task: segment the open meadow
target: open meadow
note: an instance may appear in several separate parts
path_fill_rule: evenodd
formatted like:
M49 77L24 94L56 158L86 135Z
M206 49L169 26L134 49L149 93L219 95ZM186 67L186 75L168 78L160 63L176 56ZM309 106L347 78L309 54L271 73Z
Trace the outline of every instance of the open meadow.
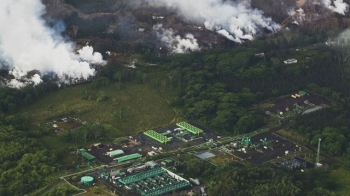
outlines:
M142 131L153 128L164 126L170 123L175 118L175 112L169 105L167 101L170 90L163 86L154 87L147 83L140 84L126 83L122 83L121 87L118 91L118 84L112 83L97 89L93 88L91 84L80 85L64 88L49 94L30 106L22 108L19 113L26 112L31 115L32 122L36 124L69 116L80 118L82 121L113 125L115 129L120 131L117 135L128 133L133 133ZM105 95L105 100L100 101L95 98L101 94ZM93 98L83 99L83 94L89 94Z

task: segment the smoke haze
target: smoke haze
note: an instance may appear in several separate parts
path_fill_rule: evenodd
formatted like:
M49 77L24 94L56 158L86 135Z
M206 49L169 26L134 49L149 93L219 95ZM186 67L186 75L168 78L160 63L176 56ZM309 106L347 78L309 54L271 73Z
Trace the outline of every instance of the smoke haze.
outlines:
M171 49L171 53L185 53L189 51L196 51L200 50L200 48L197 42L197 41L192 34L186 34L184 38L183 38L179 35L175 35L175 32L171 29L163 29L161 24L159 25L154 25L153 29L158 31L157 33L157 37L164 43L165 43L168 48Z
M190 0L147 0L150 4L154 3L156 5L162 3L171 8L175 8L181 16L183 16L188 21L199 24L203 24L209 30L215 31L220 34L231 40L239 43L247 39L250 40L261 32L262 29L266 29L272 31L279 29L279 25L273 22L271 18L264 17L262 11L250 8L249 2L244 1L242 2L235 2L219 0L204 0L198 1Z
M27 72L33 70L37 70L44 74L50 72L54 72L62 82L68 82L67 78L74 79L85 79L94 75L95 71L90 65L90 63L99 64L104 64L101 53L94 53L92 47L86 46L76 53L74 44L70 42L65 41L60 34L64 29L60 23L53 28L48 27L42 17L45 12L45 7L40 0L1 0L0 13L0 65L4 68L11 70L10 73L14 75L16 79L23 79ZM36 74L31 78L26 81L35 84L41 83L40 76ZM11 80L10 86L20 87L25 84L19 84L15 80Z
M334 0L332 5L332 0L322 0L322 2L326 8L327 8L333 11L334 12L336 12L340 14L345 15L345 14L348 10L349 9L349 5L342 0Z

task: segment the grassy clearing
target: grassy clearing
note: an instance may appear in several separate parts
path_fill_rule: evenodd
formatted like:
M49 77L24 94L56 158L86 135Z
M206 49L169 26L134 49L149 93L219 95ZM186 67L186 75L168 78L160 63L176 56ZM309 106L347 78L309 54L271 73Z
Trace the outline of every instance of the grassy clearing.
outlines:
M339 186L338 186L336 191L337 195L349 195L350 189L350 171L343 168L340 168L332 170L331 175L332 178L336 181Z
M298 143L303 144L308 144L308 139L306 138L302 135L292 130L288 130L283 129L279 130L276 132L286 138Z
M273 102L262 102L264 103L260 103L258 106L258 108L263 109L269 108L274 106Z
M61 117L70 116L74 116L86 121L112 125L123 133L128 134L137 132L156 127L164 126L170 123L174 117L175 113L168 104L166 100L169 95L169 90L163 86L156 88L147 83L143 84L123 83L122 88L118 90L117 85L113 84L94 90L90 84L76 86L65 88L49 94L34 104L24 108L20 112L26 112L32 114L33 123L37 124ZM95 100L83 100L81 94L87 92L93 96L101 92L108 97L106 101L98 102Z
M217 165L225 164L226 163L230 161L231 159L230 155L228 155L222 152L216 151L212 153L216 154L214 155L216 156L209 159L212 163L213 163Z
M116 194L114 194L106 187L101 183L99 182L97 182L95 186L90 187L86 187L87 193L82 194L82 196L97 196L95 195L104 196L116 196Z

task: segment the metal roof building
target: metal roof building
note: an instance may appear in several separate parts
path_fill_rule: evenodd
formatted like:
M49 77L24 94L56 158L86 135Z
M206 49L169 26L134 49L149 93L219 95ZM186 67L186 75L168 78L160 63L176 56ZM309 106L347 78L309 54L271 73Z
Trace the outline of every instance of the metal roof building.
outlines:
M81 154L81 155L89 161L92 161L96 159L96 157L87 152L86 149L81 149L79 150Z
M155 130L149 130L145 132L144 133L144 134L153 139L161 143L165 144L170 141L167 137L159 133L154 131Z
M176 125L182 128L187 130L188 131L193 134L198 134L198 135L203 132L203 130L196 127L186 122L179 122L181 123L177 123Z
M115 157L117 156L124 155L125 154L123 150L115 150L105 153L111 157Z
M130 160L135 159L142 157L142 155L138 153L134 153L136 154L132 154L120 157L113 159L113 160L118 162L122 162Z

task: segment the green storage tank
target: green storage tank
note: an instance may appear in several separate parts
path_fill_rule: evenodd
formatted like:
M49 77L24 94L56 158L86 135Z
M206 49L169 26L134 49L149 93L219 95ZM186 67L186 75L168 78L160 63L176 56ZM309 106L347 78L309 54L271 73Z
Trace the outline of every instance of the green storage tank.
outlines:
M88 185L88 186L93 184L93 179L94 181L93 177L89 176L85 176L81 178L81 183L84 185Z

